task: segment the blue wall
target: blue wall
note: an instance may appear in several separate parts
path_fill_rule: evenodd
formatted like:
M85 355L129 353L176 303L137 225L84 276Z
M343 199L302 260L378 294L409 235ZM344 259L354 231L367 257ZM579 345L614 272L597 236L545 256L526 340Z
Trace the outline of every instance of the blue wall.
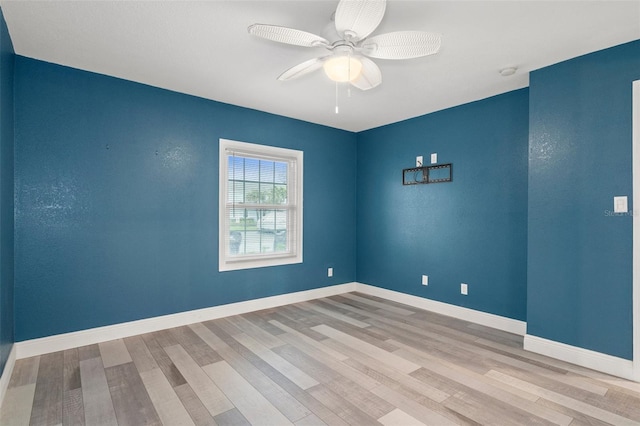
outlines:
M529 334L632 360L632 219L631 215L611 216L614 195L628 195L631 204L632 183L632 81L640 78L640 40L554 65L531 73L530 90L529 219L527 317Z
M14 94L14 51L4 18L0 9L0 373L3 371L14 340Z
M357 278L360 282L520 320L526 317L527 182L528 99L527 88L475 102L358 134ZM414 167L416 155L423 155L426 162L432 152L437 152L439 163L453 163L453 181L448 183L402 186L402 168ZM469 284L469 296L460 295L461 282ZM421 274L429 275L429 286L421 286Z
M357 280L360 282L520 320L527 320L529 334L625 358L632 357L632 232L631 216L610 216L614 195L631 195L631 81L640 78L640 40L531 72L531 87L357 134L346 132L20 57L15 58L15 290L12 286L12 244L13 124L11 89L13 58L9 37L2 26L1 111L0 283L2 364L14 339L11 298L15 291L15 341ZM303 264L218 274L218 141L220 137L304 150L305 154L305 240ZM437 151L440 163L454 163L453 183L402 186L401 169L413 166L416 155L428 156ZM469 283L469 296L460 295L460 282ZM419 285L422 273L430 276L429 287ZM327 266L334 266L334 278L326 278Z
M352 133L233 106L17 56L16 61L16 159L15 300L17 341L228 303L355 281L355 186L356 136ZM224 138L304 150L304 264L219 273L218 269L218 138ZM334 267L334 278L327 278L326 267Z
M14 51L3 14L0 9L0 374L2 373L14 341L14 304L13 300L14 284L14 196L14 99L13 94L14 72Z

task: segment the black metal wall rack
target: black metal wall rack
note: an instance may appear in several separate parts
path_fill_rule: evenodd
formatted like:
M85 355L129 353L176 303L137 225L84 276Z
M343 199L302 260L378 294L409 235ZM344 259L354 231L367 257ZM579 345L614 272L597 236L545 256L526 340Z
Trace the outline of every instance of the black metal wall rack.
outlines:
M427 184L434 183L452 182L452 163L444 164L418 167L403 169L403 185Z

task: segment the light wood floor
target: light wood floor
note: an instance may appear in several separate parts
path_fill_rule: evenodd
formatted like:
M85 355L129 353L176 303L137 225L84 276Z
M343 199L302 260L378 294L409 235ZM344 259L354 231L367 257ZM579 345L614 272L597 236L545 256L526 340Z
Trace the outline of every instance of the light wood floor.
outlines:
M193 425L342 425L557 424L561 425L640 424L640 385L523 351L521 337L357 293L352 293L63 351L17 361L0 415L1 425Z

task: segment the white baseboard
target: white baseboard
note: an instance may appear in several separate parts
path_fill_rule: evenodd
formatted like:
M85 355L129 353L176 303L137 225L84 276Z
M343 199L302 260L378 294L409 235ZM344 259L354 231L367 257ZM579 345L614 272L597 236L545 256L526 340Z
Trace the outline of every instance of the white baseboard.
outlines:
M145 319L73 332L24 341L15 343L16 358L20 359L107 341L205 321L306 301L354 291L356 287L354 282L332 286L251 300L195 310Z
M524 349L630 380L634 380L634 371L633 362L608 355L572 346L526 334L526 322L487 313L365 284L352 282L338 285L234 303L124 323L18 342L14 344L0 381L0 404L6 391L16 359L20 359L92 344L225 317L356 291L433 312L524 336Z
M462 307L407 294L382 288L360 283L356 283L356 291L412 306L418 308L448 316L482 325L508 332L524 336L526 333L526 322Z
M639 380L634 375L633 361L628 360L586 349L550 340L527 334L524 338L524 349L536 353L602 372L630 380Z
M286 305L349 292L357 291L434 312L517 334L524 335L526 331L526 323L516 320L406 294L369 285L354 282L344 284L240 302L156 317L51 336L14 343L17 360L25 358L68 349L185 325Z
M16 358L16 348L15 344L13 344L0 379L0 408L4 400L5 394L6 394L11 376L14 369Z

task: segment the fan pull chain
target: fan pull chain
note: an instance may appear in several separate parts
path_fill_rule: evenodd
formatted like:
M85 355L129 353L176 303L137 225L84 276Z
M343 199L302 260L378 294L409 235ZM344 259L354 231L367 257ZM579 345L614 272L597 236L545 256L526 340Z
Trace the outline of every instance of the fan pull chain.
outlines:
M335 114L339 114L338 97L338 82L335 82Z

